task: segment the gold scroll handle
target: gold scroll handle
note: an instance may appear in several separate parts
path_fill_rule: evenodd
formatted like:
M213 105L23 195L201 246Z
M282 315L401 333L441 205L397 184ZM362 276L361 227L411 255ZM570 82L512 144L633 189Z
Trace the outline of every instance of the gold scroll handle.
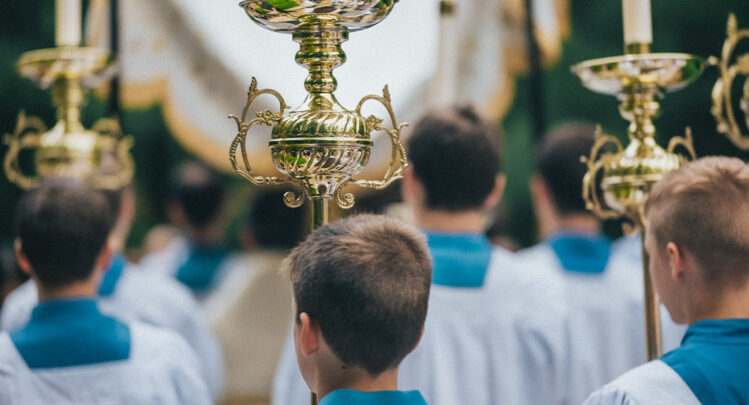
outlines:
M92 150L92 159L94 153L99 154L96 158L99 164L92 166L98 169L92 173L81 173L79 180L87 182L94 188L113 190L121 188L130 183L134 175L134 161L129 151L133 144L132 137L122 135L119 123L115 120L105 118L97 121L92 129L97 138L94 146L97 150ZM37 150L43 147L42 137L47 132L47 128L38 117L29 117L22 111L19 115L14 133L4 135L4 143L9 146L3 162L3 167L8 179L23 189L29 189L35 187L41 179L39 174L32 175L24 172L20 166L19 158L22 150ZM60 175L71 175L62 170Z
M601 172L606 176L606 169L619 161L624 151L622 144L619 139L612 135L604 134L600 126L597 126L595 135L596 139L590 155L581 157L581 161L589 168L583 178L583 186L582 195L587 209L591 211L601 220L619 218L626 215L635 225L627 223L623 225L625 233L630 234L635 233L642 224L642 207L638 207L637 213L625 212L620 212L607 207L600 200L596 179ZM687 153L689 159L695 159L696 155L693 147L691 129L687 126L684 137L672 137L666 150L670 154L674 154L677 148L682 147ZM608 144L614 147L612 151L603 151ZM641 156L642 160L656 157L654 156Z
M713 56L709 58L709 63L718 67L720 75L714 86L712 93L712 106L711 111L717 122L717 130L725 135L739 148L743 150L749 150L749 132L744 134L737 118L733 103L732 89L734 81L738 76L746 76L743 87L743 95L740 101L740 107L744 114L745 127L749 130L749 53L733 57L738 44L741 40L749 38L749 29L738 29L736 16L731 12L727 25L727 37L723 45L720 59Z

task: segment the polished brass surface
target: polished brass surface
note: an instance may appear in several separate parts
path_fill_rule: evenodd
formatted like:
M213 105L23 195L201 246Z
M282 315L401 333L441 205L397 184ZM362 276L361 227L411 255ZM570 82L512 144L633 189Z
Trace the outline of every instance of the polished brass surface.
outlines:
M641 237L641 244L644 285L644 311L646 327L646 358L648 361L659 358L663 352L662 343L662 329L660 319L660 301L652 282L649 265L649 257L644 246L644 228Z
M292 7L293 1L274 2L276 11L267 13L258 10L268 10L269 2L253 1L239 3L250 16L263 27L276 31L291 32L293 40L301 45L294 60L310 72L304 83L308 94L299 107L291 109L277 90L259 89L254 77L249 90L247 102L240 117L230 116L237 122L238 132L230 148L230 160L233 170L255 184L275 184L290 183L299 190L285 194L285 203L291 207L301 206L305 199L318 200L334 200L341 208L348 209L354 205L354 195L341 191L349 183L371 188L384 188L402 175L407 163L404 149L400 139L401 124L395 119L387 86L381 95L370 95L363 97L354 110L345 109L333 95L338 83L331 72L347 60L340 44L349 39L349 31L368 27L386 17L395 2L380 1L348 2L313 1ZM269 144L274 165L285 177L268 177L256 175L252 169L246 149L247 132L256 124L273 126ZM391 143L390 164L381 180L367 180L355 178L368 163L373 142L370 135L378 130L387 133ZM267 110L257 113L254 118L248 115L257 97L264 94L275 97L280 104L277 112ZM380 103L388 113L390 126L383 125L384 120L374 116L364 116L362 106L371 101ZM290 19L296 23L290 25L277 25ZM319 209L314 207L315 217Z
M335 22L339 25L351 31L361 30L372 26L380 22L389 15L398 0L366 0L352 1L330 0L246 0L239 3L252 20L266 29L277 32L295 32L299 26L313 20L324 18Z
M300 207L306 198L312 201L312 230L329 222L331 199L345 210L354 206L354 196L350 193L343 194L342 190L349 183L376 189L384 188L400 177L407 165L405 150L400 140L400 131L404 125L397 122L392 108L388 86L384 87L382 95L369 95L362 98L353 110L346 109L338 102L333 94L337 87L337 81L331 72L347 60L341 44L349 39L349 32L367 28L383 20L392 10L397 0L372 0L350 1L326 0L245 0L239 4L254 22L271 31L291 33L292 39L301 45L294 59L309 72L304 84L308 95L298 108L291 109L278 91L270 89L258 89L257 80L253 77L241 116L229 116L236 121L238 131L230 147L229 158L234 171L254 184L290 184L296 186L297 192L286 192L284 202L290 207ZM274 166L286 177L260 176L253 172L246 148L246 140L250 129L257 124L273 127L269 145ZM373 142L371 134L380 131L387 133L391 144L390 160L382 179L368 180L355 178L368 163ZM260 95L270 95L279 102L279 111L264 110L250 117L251 107ZM381 104L388 113L389 126L383 125L384 120L373 115L365 116L362 111L363 106L372 101ZM311 393L310 401L313 405L318 402L315 393Z
M749 133L744 133L737 115L742 114L735 111L732 90L734 82L738 76L745 76L743 87L743 94L738 102L743 113L744 122L743 126L749 131L749 53L741 55L735 55L738 43L749 38L749 29L739 29L735 15L730 14L727 25L727 36L722 49L721 58L711 57L710 62L718 67L720 75L712 91L712 101L713 105L711 111L717 122L717 130L725 135L738 147L743 150L749 150Z
M107 50L81 47L60 47L24 53L17 63L17 70L44 88L51 88L54 105L57 109L57 123L49 131L38 118L28 117L22 112L19 116L14 134L5 135L4 142L10 146L4 160L4 169L8 178L22 188L30 188L36 185L40 178L55 177L73 177L88 182L96 188L109 189L120 188L131 181L134 171L134 164L129 152L132 145L132 138L123 136L117 120L103 119L96 122L90 130L85 128L80 121L80 111L84 101L87 88L106 78L111 61ZM33 151L35 173L25 173L21 168L19 157L23 150Z
M625 232L644 231L643 209L652 186L669 172L675 170L688 158L695 159L691 131L687 127L685 137L673 137L665 150L656 143L656 131L653 121L660 113L660 100L666 92L681 89L700 76L705 64L703 59L692 55L675 53L635 53L621 56L586 61L572 67L572 71L579 76L584 86L595 92L616 96L620 101L619 111L621 116L629 122L628 133L629 142L626 148L616 136L604 134L600 127L596 130L596 140L589 157L580 158L589 168L583 179L583 195L587 208L603 219L625 216L633 222L625 224ZM662 354L662 345L658 298L650 279L647 257L643 249L643 261L647 356L648 361L657 358ZM631 45L627 51L640 52L650 48ZM675 153L678 147L686 151L688 157ZM599 177L603 200L599 196L597 181Z
M443 16L447 16L455 14L455 9L456 7L455 0L441 0L440 3L440 14Z
M625 54L646 54L650 53L651 45L650 43L646 43L642 42L643 43L630 43L625 45Z
M700 76L706 63L703 58L689 54L679 53L649 53L647 54L632 54L589 60L572 66L571 70L580 77L583 85L594 92L609 95L622 95L627 91L635 91L641 88L651 92L660 93L674 91L684 87Z

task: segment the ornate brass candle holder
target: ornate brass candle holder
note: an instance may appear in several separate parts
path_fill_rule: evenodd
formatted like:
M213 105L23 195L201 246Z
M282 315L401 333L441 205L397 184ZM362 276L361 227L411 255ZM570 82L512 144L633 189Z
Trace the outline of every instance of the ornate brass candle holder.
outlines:
M666 92L681 89L697 78L704 68L704 60L692 55L673 53L642 53L586 61L572 67L572 71L579 76L584 86L595 92L616 96L621 102L619 110L623 118L630 122L628 130L629 144L625 149L617 137L603 134L599 127L590 157L581 158L589 169L583 180L583 196L589 209L602 219L622 217L628 217L634 224L626 224L625 231L631 233L644 227L643 208L651 187L667 173L678 168L686 158L674 152L677 147L682 146L691 158L695 157L689 128L684 138L678 137L672 138L667 148L663 149L656 142L653 121L660 113L660 99ZM651 360L661 356L662 350L658 300L650 281L647 257L643 249L647 343L647 359ZM596 179L602 173L601 186L604 204L599 200ZM612 151L603 151L607 145L614 147Z
M52 88L53 103L57 109L57 124L48 130L40 119L27 116L21 111L14 134L5 135L5 142L10 147L4 159L4 168L8 178L22 188L32 188L41 178L54 177L74 177L87 182L97 189L118 189L131 181L134 170L134 164L129 153L132 142L131 137L123 137L118 122L112 119L99 119L89 131L80 122L80 112L87 89L106 76L110 60L108 51L102 49L81 47L60 47L26 52L18 61L17 68L20 73L37 83L41 88ZM35 173L24 173L19 162L21 151L33 150Z
M355 202L351 193L342 194L343 187L349 183L377 189L384 188L400 176L407 163L400 137L401 124L396 122L386 85L382 95L370 95L363 97L354 110L349 110L340 105L333 94L337 86L337 82L331 71L345 62L346 57L340 45L348 39L349 32L367 28L383 20L391 11L397 0L336 1L332 0L280 1L246 0L239 4L254 22L271 31L291 34L300 47L295 61L310 71L304 85L309 95L298 107L291 109L277 91L268 89L259 90L253 77L242 117L230 116L237 122L238 132L231 146L229 155L233 170L255 184L294 184L300 191L286 193L284 200L289 207L300 207L306 198L313 202L313 228L328 222L329 201L334 199L341 208L351 208ZM277 169L287 177L281 178L255 175L248 159L245 142L249 130L256 124L273 126L270 145L272 159ZM386 131L391 141L392 152L388 169L381 180L366 180L353 178L368 164L372 142L370 134L375 131ZM250 109L256 98L264 93L275 97L279 103L279 110L275 112L268 110L257 113L255 118L249 116ZM391 127L387 128L379 117L362 115L362 106L369 101L380 102L388 112Z
M727 25L727 36L722 49L721 58L710 57L710 64L716 65L719 69L720 75L713 89L712 96L713 107L711 111L717 122L717 130L725 135L739 148L743 150L749 150L749 133L744 133L734 108L734 101L732 89L734 81L738 76L746 76L743 87L743 94L739 102L744 118L744 128L749 129L749 53L734 56L738 43L745 39L749 39L749 29L739 29L735 15L730 14Z

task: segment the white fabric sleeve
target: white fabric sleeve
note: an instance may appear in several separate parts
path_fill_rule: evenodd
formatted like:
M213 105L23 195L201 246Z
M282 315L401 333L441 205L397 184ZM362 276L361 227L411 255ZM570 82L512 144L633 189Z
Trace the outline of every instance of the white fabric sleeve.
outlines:
M661 360L655 360L631 370L592 394L584 403L584 405L612 405L616 404L637 405L700 405L699 401L689 387L674 370Z
M297 362L292 333L289 333L280 358L273 381L271 400L271 405L306 405L310 403L310 392L299 370Z
M30 318L32 312L38 301L38 296L36 288L32 280L29 280L11 292L6 298L2 306L2 312L0 315L0 330L8 331L12 331L20 328L26 324Z
M173 368L172 373L172 380L174 384L180 404L201 405L206 404L213 404L211 394L205 381L199 373L200 364L193 351L181 337L174 335L175 339L171 343L171 352L173 356L173 364L179 365Z
M187 342L192 348L197 356L205 380L211 393L212 398L217 399L220 397L223 391L225 376L224 364L222 351L217 340L209 328L206 321L203 318L200 309L195 301L191 299L186 302L185 310L187 315L180 329L179 334L185 338Z

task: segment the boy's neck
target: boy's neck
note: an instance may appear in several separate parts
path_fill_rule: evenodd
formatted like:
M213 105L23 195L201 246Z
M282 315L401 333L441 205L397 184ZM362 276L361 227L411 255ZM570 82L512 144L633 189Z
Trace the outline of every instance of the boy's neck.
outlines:
M736 319L745 319L749 318L749 282L742 286L736 286L722 289L719 293L707 294L703 294L701 308L692 308L688 313L689 318L688 323L691 324L698 321L705 320Z
M74 298L88 297L92 298L96 296L97 288L96 280L93 277L92 280L86 280L67 285L63 287L49 288L42 286L39 282L35 280L37 287L39 301L50 300L56 300Z
M454 233L465 233L469 232L482 233L484 229L484 213L479 210L473 210L456 212L429 210L414 210L415 220L417 226L425 230L438 231Z
M322 370L320 370L317 388L317 395L319 399L336 390L345 389L367 392L382 391L393 391L397 389L398 368L388 370L377 376L372 376L364 370L360 368L355 368L340 372L335 375L326 376Z

